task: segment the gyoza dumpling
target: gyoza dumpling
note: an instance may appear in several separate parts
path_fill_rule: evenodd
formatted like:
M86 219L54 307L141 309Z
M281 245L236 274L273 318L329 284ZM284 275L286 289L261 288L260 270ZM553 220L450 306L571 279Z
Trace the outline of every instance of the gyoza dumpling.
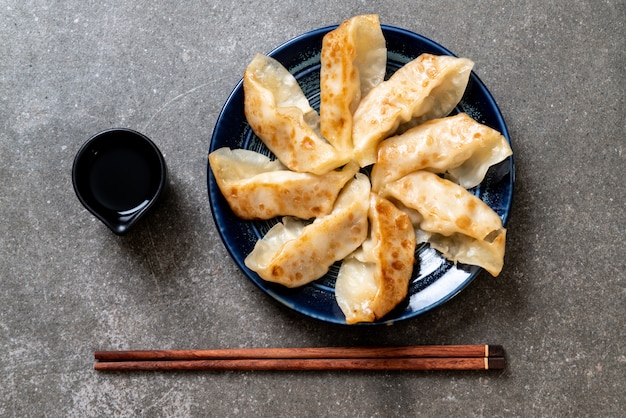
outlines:
M257 242L253 250L244 261L246 266L257 273L264 280L281 284L288 287L302 286L323 276L334 262L342 259L358 248L367 236L368 228L367 214L370 189L370 183L365 175L358 173L355 178L348 183L339 195L330 214L317 218L310 224L288 217L270 229L266 235Z
M509 143L501 133L474 120L465 113L429 121L410 129L402 134L386 139L379 145L377 161L373 168L371 177L373 190L377 191L383 185L412 172L424 169L436 173L447 173L447 177L468 189L477 185L482 181L490 166L500 162L512 154Z
M386 42L380 25L378 14L356 16L343 22L339 27L324 36L321 50L320 91L320 125L322 135L336 148L345 153L352 154L352 116L362 98L375 86L384 80L387 56Z
M395 133L399 126L406 123L417 124L436 118L447 116L459 102L465 91L473 65L470 59L447 56L436 56L429 54L422 54L398 70L387 80L375 87L363 98L354 114L353 123L353 142L357 161L363 167L375 163L377 146L382 140Z
M309 103L293 75L276 60L258 53L245 70L243 81L244 91L244 109L247 120L254 132L285 166L293 171L323 174L347 163L351 157L341 154L319 134L319 116Z
M338 274L335 287L335 294L338 305L346 317L346 323L370 322L383 317L395 307L406 297L415 259L414 253L416 245L414 230L408 215L396 207L393 203L372 193L369 206L370 236L357 251L343 261Z
M209 154L209 162L219 188L234 213L242 219L268 219L278 216L293 216L305 219L326 215L331 211L338 194L346 183L353 178L359 168L355 162L350 163L340 170L332 170L325 174L299 173L288 170L277 160L271 160L267 156L250 150L221 148Z
M398 201L403 205L415 211L412 215L417 227L422 231L432 247L440 251L449 260L482 267L494 276L498 275L503 267L506 231L498 214L482 201L462 187L433 173L425 171L419 171L407 175L382 187L380 191L381 195L393 201Z

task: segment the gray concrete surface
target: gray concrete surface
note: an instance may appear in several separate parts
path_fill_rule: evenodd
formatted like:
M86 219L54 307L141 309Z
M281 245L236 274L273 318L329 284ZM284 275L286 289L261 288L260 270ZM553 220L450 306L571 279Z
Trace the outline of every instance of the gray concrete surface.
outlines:
M623 0L583 1L316 1L20 1L2 0L0 10L0 417L168 416L233 416L618 417L626 407L626 236L625 39L626 6ZM272 302L240 274L221 243L210 213L206 188L206 155L213 126L221 107L254 52L264 52L301 33L363 12L379 12L382 22L416 31L477 62L475 70L497 99L509 127L516 157L517 178L505 269L497 280L482 273L465 291L439 309L393 327L346 329L301 317ZM492 373L300 372L226 372L98 374L92 370L93 351L105 349L481 343L502 343L509 354L507 370ZM94 132L120 126L136 129L152 137L164 153L170 169L170 196L127 237L116 237L79 205L72 188L70 172L75 151Z

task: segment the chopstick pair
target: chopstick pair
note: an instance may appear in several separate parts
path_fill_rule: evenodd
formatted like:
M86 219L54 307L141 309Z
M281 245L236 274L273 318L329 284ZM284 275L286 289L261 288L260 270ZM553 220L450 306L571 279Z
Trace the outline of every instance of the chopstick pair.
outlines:
M194 350L145 350L123 351L96 351L94 369L98 371L171 371L238 370L279 371L314 370L395 370L416 371L439 370L482 370L503 369L505 365L504 348L499 345L429 345L425 346L379 347L260 348L220 349Z

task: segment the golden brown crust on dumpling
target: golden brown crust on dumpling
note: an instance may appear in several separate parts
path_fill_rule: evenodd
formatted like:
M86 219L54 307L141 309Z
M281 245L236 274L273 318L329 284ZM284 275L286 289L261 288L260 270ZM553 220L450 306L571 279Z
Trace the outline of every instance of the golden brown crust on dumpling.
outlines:
M513 153L505 137L499 132L476 121L463 112L456 115L429 121L415 127L399 135L384 140L378 147L377 160L373 168L371 177L373 190L377 191L384 185L414 171L425 170L437 173L445 173L453 180L468 189L478 185L483 179L489 167L501 161Z
M436 56L429 54L423 54L406 64L392 75L390 79L373 88L361 101L354 115L353 138L356 159L362 167L375 163L377 146L382 140L395 133L401 124L410 123L418 124L427 120L447 116L461 99L467 84L473 64L470 59L447 56Z
M246 266L259 274L262 279L289 287L295 287L304 285L323 276L334 262L342 259L359 247L367 235L368 229L367 211L370 189L369 180L362 174L357 174L355 179L349 182L339 196L331 213L317 219L309 225L296 224L290 231L287 222L274 226L263 239L257 242L254 249L245 260Z
M498 214L479 198L460 186L433 173L425 171L418 171L386 185L381 189L380 194L418 212L421 218L417 226L431 236L428 241L437 248L449 259L483 267L495 276L499 274L503 264L506 231Z
M379 290L373 303L372 308L377 319L381 318L389 312L406 297L415 259L414 253L416 245L414 230L408 215L397 208L391 202L372 193L374 207L370 209L370 216L371 228L377 234L375 251L380 264L376 271L377 277L376 281L380 283Z
M242 219L269 219L278 216L293 216L303 219L308 219L326 215L331 212L337 196L343 187L358 172L358 165L352 162L340 170L333 170L325 174L299 173L288 170L277 160L272 161L264 155L248 150L221 148L209 154L209 162L219 188L234 213Z
M346 323L370 322L383 317L399 304L406 297L414 266L416 241L413 226L407 214L400 210L391 202L373 193L371 193L368 217L370 224L370 235L361 248L343 263L338 274L335 290L337 301L346 318Z
M320 80L320 126L322 135L338 149L346 153L352 154L352 116L363 96L374 86L383 81L385 75L387 50L378 15L360 15L345 21L336 29L326 34L322 41Z
M319 117L316 112L312 109L294 77L275 59L258 53L245 70L243 81L244 93L244 108L246 119L255 133L283 164L293 171L322 174L350 162L350 157L341 154L316 132Z

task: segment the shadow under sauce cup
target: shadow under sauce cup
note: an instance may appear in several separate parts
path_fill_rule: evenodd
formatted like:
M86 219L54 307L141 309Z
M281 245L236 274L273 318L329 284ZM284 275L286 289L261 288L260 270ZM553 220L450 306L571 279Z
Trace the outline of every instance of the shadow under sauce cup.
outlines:
M75 192L83 205L116 234L123 235L158 201L166 186L167 168L162 154L153 142L143 134L129 129L111 129L96 134L83 144L75 158L72 171L72 179Z

